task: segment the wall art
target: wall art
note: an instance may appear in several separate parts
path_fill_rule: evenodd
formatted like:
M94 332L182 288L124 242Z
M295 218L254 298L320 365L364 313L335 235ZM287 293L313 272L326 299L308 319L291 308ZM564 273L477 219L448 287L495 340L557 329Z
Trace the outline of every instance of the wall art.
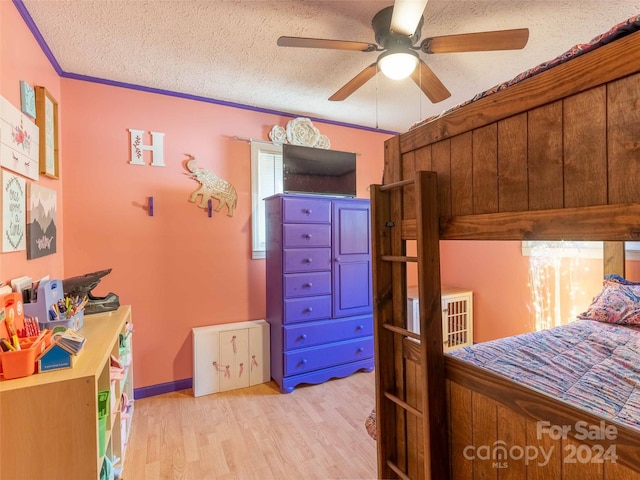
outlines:
M309 118L299 117L288 122L286 128L278 125L274 125L268 136L272 142L280 144L287 143L310 147L326 149L330 149L330 142L327 136L320 133Z
M57 191L44 187L32 182L27 186L28 192L27 219L26 231L27 241L27 259L33 259L56 253L57 229Z
M36 118L36 110L35 91L26 81L20 80L21 104L21 111L32 118Z
M6 99L0 96L0 166L37 181L39 177L39 129L28 116L24 114Z
M25 250L26 246L25 231L26 217L25 213L26 199L25 185L26 181L22 178L5 170L0 172L2 189L1 201L2 221L2 252L11 252Z
M199 188L190 195L189 201L196 203L198 195L202 197L199 206L206 209L211 207L210 200L214 199L220 201L214 211L219 212L226 204L228 216L233 216L235 207L237 206L237 193L235 188L227 181L221 178L211 171L203 168L197 168L192 165L196 162L195 156L189 155L189 159L186 163L186 169L190 172L189 176L201 184Z
M36 123L40 129L39 136L39 172L44 175L51 178L57 179L59 178L58 125L58 104L45 87L39 86L35 86L36 98Z

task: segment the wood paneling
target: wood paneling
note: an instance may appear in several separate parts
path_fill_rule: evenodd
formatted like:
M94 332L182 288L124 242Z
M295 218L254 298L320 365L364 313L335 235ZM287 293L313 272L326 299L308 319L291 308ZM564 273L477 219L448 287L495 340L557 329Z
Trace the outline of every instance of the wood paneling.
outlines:
M637 185L637 180L640 176L640 99L637 94L640 90L640 73L608 85L607 126L608 137L609 203L617 203L640 202L640 189Z
M475 214L486 213L493 213L498 211L498 185L497 178L498 174L497 157L497 124L492 124L473 131L472 144L473 160L473 202Z
M640 239L640 225L637 220L640 210L640 204L623 204L535 211L462 216L441 219L440 229L441 239L511 240L578 240L582 241L635 240ZM410 220L403 223L403 234L410 238L415 227Z
M601 480L604 474L603 469L603 464L592 460L596 452L590 445L583 444L570 437L562 441L562 479Z
M437 177L439 209L440 216L450 216L452 211L451 206L451 144L449 139L432 145L432 168L437 173Z
M617 274L625 277L625 246L624 242L603 242L603 274Z
M498 466L498 476L500 480L521 480L527 477L526 473L528 460L526 456L521 458L519 454L521 448L524 452L527 447L526 424L525 418L521 415L516 414L514 411L498 404L497 409L497 440L507 449L509 453L504 460L497 459L498 462L503 462L506 464Z
M469 132L456 136L451 139L451 185L452 215L465 215L473 213L473 174L472 151L472 134Z
M405 218L416 218L413 214L415 204L414 193L414 188L413 184L411 184L403 187L402 205ZM416 164L415 152L409 152L406 154L402 155L402 171L401 176L402 180L409 180L415 178Z
M400 151L405 152L421 148L427 145L486 125L508 117L558 100L577 93L635 73L640 72L640 63L632 60L640 57L640 31L575 58L570 61L538 74L495 94L489 95L437 119L413 129L401 135Z
M528 112L528 152L529 208L533 210L555 208L562 208L564 204L563 193L562 108L562 102L558 101L533 110Z
M478 451L479 447L483 447L491 449L497 441L497 406L496 402L485 396L476 392L472 392L473 431L472 433L474 450L473 452L477 458L474 461L474 478L486 480L497 479L497 470L492 459L482 459L482 451Z
M462 387L458 384L451 382L447 382L450 387L451 457L452 476L453 480L465 480L473 478L473 462L466 459L464 455L464 449L468 446L473 445L473 424L471 391Z
M527 114L523 113L498 122L498 211L504 212L528 210L528 186L527 163Z
M564 99L564 131L563 138L564 160L564 207L578 207L607 204L606 113L606 87L602 86Z
M416 170L429 171L433 170L432 165L432 149L430 145L415 151L415 158Z
M640 480L640 472L635 471L628 468L618 463L610 462L606 462L604 465L604 480Z
M535 454L536 458L530 462L527 468L526 477L521 477L529 480L545 480L560 479L562 470L562 446L561 441L552 439L549 435L541 434L538 428L538 421L527 417L526 422L526 435L527 441L526 445L531 446L536 449Z

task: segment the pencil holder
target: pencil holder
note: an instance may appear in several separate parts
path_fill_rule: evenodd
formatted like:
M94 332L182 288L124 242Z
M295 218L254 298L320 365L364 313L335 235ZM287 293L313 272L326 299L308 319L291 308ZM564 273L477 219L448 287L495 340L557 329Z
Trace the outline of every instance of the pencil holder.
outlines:
M46 324L50 318L49 312L58 301L64 298L62 281L55 279L54 280L40 281L37 291L36 302L26 303L23 304L25 315L31 317L37 317L40 324Z
M24 304L24 309L25 315L32 317L37 317L41 329L47 328L53 331L56 327L69 328L76 330L82 329L83 324L84 314L84 310L80 310L73 315L68 317L57 309L58 302L64 299L63 284L61 280L56 279L40 282L37 292L37 301L32 303Z
M39 324L41 329L46 328L55 331L57 327L61 327L65 330L69 328L77 331L81 329L83 325L84 313L84 309L69 318L64 318L60 320L54 321L49 321L43 322L39 320Z
M29 376L35 372L36 368L36 360L41 353L47 348L51 341L51 331L47 331L41 336L28 337L19 339L20 350L5 352L0 352L0 361L2 365L2 374L5 380Z

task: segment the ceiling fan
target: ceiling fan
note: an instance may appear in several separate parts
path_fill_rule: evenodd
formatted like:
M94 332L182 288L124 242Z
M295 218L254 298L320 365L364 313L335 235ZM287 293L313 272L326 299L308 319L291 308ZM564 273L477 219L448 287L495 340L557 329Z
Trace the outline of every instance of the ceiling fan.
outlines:
M375 62L365 68L330 97L330 101L343 101L377 74L378 68L388 77L398 79L410 76L427 97L434 103L441 102L452 95L431 69L418 55L418 51L426 54L521 49L526 45L529 35L528 28L449 35L427 38L416 44L420 39L424 19L422 14L428 0L395 0L394 5L385 8L377 13L372 20L372 26L377 44L351 41L283 36L277 40L277 46L345 50L368 52L381 52Z

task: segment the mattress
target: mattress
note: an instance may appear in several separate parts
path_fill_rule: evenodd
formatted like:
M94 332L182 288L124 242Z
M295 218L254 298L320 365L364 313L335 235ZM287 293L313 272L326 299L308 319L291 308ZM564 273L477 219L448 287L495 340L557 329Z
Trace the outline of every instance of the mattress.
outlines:
M577 320L567 325L478 344L452 351L447 354L509 378L514 381L603 418L640 431L640 329L588 320Z
M499 339L454 350L444 354L457 358L493 372L609 421L640 431L640 329L588 320L576 320L570 324L546 330ZM376 412L374 408L365 421L365 427L371 438L376 439Z
M587 43L583 44L577 44L562 54L550 60L540 64L522 73L511 79L477 94L472 98L462 103L448 109L443 112L416 123L410 127L410 130L441 117L449 113L462 107L494 93L498 92L551 68L566 62L585 53L607 44L615 40L623 37L640 29L640 13L614 26L606 32L595 37Z

